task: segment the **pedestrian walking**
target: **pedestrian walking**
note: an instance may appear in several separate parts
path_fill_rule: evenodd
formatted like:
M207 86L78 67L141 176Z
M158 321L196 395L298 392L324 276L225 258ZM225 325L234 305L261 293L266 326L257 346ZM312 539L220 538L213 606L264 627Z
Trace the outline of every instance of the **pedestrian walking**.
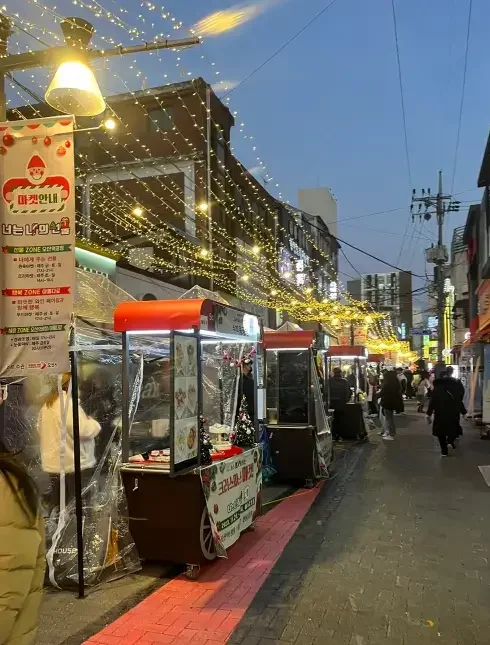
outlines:
M429 383L429 376L428 372L422 372L421 379L417 387L417 397L418 405L417 412L423 413L424 409L425 399L426 399L430 384Z
M408 399L412 399L415 395L415 391L413 385L414 374L413 373L411 369L407 368L404 372L405 377L407 382L406 393Z
M381 410L385 420L385 430L381 437L386 440L394 440L396 433L396 429L394 415L403 411L403 402L401 386L397 374L393 371L386 371L381 389L378 395L379 397Z
M334 410L332 434L335 441L340 441L342 438L342 430L345 420L345 414L346 406L350 399L352 393L347 380L342 376L342 372L340 368L334 368L333 375L329 380L330 408Z
M438 438L441 450L441 456L445 457L448 456L448 445L451 445L453 449L456 449L456 440L460 433L460 416L466 412L460 393L460 389L455 387L447 375L447 371L443 371L438 379L434 379L434 385L427 413L428 422L432 424L432 434Z
M0 444L0 644L5 645L32 645L35 640L44 579L45 565L44 523L41 516L36 487L25 469L16 462Z
M378 385L378 380L376 374L370 374L368 381L367 395L368 409L369 416L376 417L378 416L378 410L376 402L377 397Z

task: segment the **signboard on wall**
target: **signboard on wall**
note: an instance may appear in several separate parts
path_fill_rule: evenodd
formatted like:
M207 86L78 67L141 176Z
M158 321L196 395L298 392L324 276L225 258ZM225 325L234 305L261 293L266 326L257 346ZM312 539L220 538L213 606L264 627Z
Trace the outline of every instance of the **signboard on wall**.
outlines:
M478 321L479 325L478 329L482 330L487 327L490 322L490 280L483 280L478 288L477 292L478 302Z
M69 371L68 340L74 300L75 274L75 209L74 184L73 117L66 116L41 119L7 122L0 125L0 169L1 184L0 209L0 377L28 376L43 373L59 373Z

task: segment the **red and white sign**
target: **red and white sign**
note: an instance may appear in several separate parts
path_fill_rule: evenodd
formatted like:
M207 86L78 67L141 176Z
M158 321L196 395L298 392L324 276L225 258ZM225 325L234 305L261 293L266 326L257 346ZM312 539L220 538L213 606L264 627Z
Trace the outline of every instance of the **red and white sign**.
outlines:
M486 279L481 281L477 290L478 304L478 330L480 331L485 329L490 324L490 280Z
M0 124L0 176L2 178L0 208L0 377L17 377L40 373L58 373L69 371L68 341L74 302L75 270L75 227L73 117L55 117Z

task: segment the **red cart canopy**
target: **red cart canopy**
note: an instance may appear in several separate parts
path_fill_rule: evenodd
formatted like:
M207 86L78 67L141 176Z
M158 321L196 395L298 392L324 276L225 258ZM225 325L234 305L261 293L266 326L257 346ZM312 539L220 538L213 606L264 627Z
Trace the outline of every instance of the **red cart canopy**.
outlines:
M316 332L308 330L299 330L295 331L264 331L264 345L265 349L307 349L312 346L316 338Z
M130 332L176 330L207 329L207 322L213 313L215 303L211 300L201 299L184 299L180 300L146 301L134 301L120 303L116 308L114 314L114 332Z

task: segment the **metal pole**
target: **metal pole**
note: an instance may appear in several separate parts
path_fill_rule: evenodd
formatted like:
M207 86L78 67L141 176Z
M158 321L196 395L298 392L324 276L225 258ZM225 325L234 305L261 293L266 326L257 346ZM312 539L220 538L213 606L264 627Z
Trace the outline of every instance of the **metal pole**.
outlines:
M214 291L214 277L213 254L213 213L211 201L211 125L211 89L209 85L206 86L206 132L207 154L206 166L207 172L206 184L207 192L206 191L207 208L206 212L208 217L208 238L210 257L210 266L211 270L210 285L210 290Z
M77 537L78 588L78 596L81 600L85 597L84 568L83 522L82 485L80 457L79 409L77 358L75 348L70 352L72 395L73 433L74 459L75 498ZM72 328L70 346L75 347L75 335L74 330Z
M445 345L444 320L444 277L443 272L444 260L442 252L443 241L444 206L442 184L442 171L439 171L439 178L438 191L436 205L436 211L438 227L438 245L440 253L437 264L437 297L438 319L438 362L443 363L443 352Z
M129 417L130 413L130 389L129 385L130 371L129 348L128 336L126 332L123 332L122 337L122 463L126 463L129 458L129 439L130 421Z
M91 240L91 214L90 183L90 179L88 176L85 180L83 187L83 203L82 210L84 217L84 221L83 228L84 234L87 240Z

